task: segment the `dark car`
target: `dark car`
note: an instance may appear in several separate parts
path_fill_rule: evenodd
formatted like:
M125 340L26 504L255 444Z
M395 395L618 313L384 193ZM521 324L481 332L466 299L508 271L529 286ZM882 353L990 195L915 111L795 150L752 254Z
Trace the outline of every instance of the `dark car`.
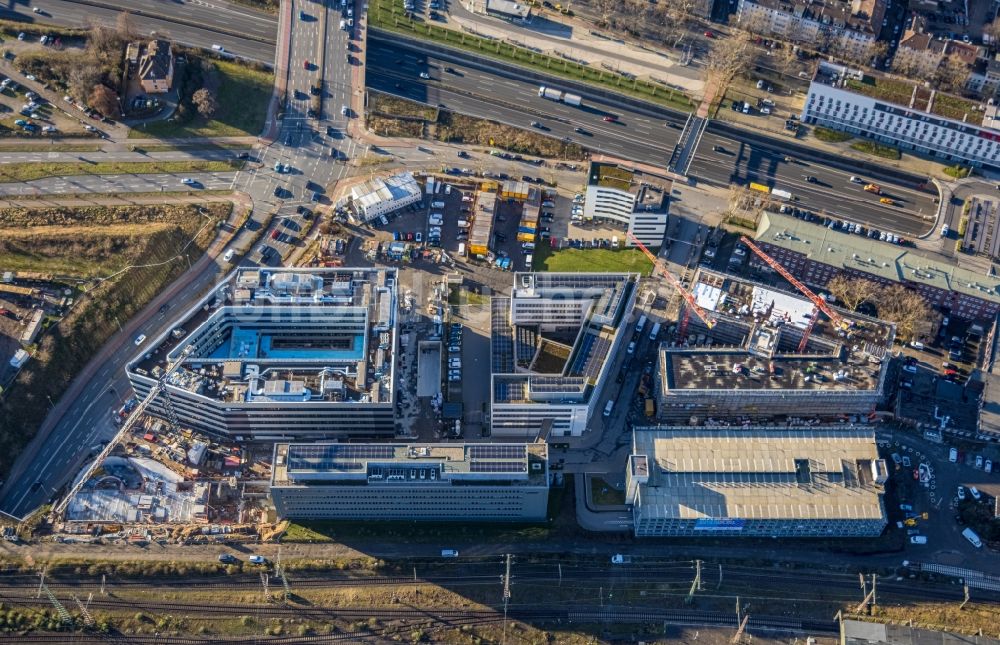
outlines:
M817 181L817 177L809 175L811 176L806 176L805 178L808 183L817 183L818 179Z
M456 74L458 73L454 68L450 67L445 67L444 70L447 73Z
M590 132L582 128L578 127L576 127L573 131L577 133L586 136L592 136L594 135Z
M237 155L237 159L244 160L249 159L249 155L250 156L248 152L242 152Z
M469 153L463 150L457 153L458 157L461 158L470 158L470 157Z

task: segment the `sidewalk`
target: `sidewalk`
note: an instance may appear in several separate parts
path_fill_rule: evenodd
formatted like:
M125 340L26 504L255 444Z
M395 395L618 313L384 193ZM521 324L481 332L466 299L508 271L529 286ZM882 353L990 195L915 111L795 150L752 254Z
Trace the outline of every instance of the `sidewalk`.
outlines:
M680 89L697 101L705 90L700 67L686 67L681 65L669 54L638 46L619 39L602 38L596 35L591 26L579 20L547 12L542 16L535 16L530 26L510 24L475 12L462 3L449 13L450 20L443 25L451 29L453 24L470 33L488 36L511 44L523 46L556 56L564 55L572 59L582 61L597 68L627 72L638 77L660 81Z

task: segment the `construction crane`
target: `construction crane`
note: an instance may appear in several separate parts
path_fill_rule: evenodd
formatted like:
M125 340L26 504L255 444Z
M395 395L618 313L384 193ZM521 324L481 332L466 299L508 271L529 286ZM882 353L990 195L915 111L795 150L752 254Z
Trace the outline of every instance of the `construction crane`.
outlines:
M158 395L163 394L172 425L176 425L175 413L167 391L167 380L182 364L194 347L187 345L176 360L169 364L162 374L158 377L157 382L146 397L134 408L115 436L89 465L83 474L78 477L76 482L71 489L53 510L54 517L62 517L66 510L70 501L81 489L114 448L129 431L136 425L145 411Z
M684 299L687 304L678 332L678 338L684 337L691 310L695 312L708 328L712 329L717 324L717 320L698 304L695 298L669 270L664 263L630 232L626 235L654 265L661 272L664 277Z
M836 328L845 329L849 327L849 322L831 308L824 299L816 294L794 276L777 261L765 252L746 236L741 236L740 241L748 247L766 263L788 281L812 302L815 308L800 345L800 351L804 350L806 343L815 323L820 310L827 315Z

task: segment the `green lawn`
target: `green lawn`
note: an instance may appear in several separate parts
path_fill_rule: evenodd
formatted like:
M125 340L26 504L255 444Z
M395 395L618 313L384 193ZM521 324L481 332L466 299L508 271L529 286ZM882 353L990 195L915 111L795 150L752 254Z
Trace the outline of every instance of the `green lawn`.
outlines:
M544 244L537 248L533 258L533 269L540 271L563 272L638 272L645 276L651 274L652 264L638 249L622 249L618 250L602 249L568 249L554 250Z
M602 478L594 476L590 478L591 490L591 499L594 504L601 505L618 505L625 504L625 495L624 491L615 488Z
M818 140L826 142L843 142L854 138L851 134L834 130L819 126L818 126L813 129L813 134Z
M902 157L900 151L896 148L879 144L869 141L859 141L852 144L850 147L855 150L875 156L893 160L898 160Z
M242 162L193 160L188 161L120 162L68 162L50 163L46 162L10 164L0 167L0 181L29 181L42 178L60 176L131 174L215 172L224 172L236 170L241 167Z
M130 138L151 138L242 136L257 136L263 129L274 81L273 74L230 61L212 60L213 64L221 76L218 97L219 110L212 118L208 119L197 116L185 122L175 120L157 121L131 129Z

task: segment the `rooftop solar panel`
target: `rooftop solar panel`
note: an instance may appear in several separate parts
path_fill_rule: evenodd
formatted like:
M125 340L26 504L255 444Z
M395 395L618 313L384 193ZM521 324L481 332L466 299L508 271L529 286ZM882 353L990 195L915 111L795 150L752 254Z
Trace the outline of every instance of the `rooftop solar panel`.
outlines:
M391 445L351 444L332 444L328 445L294 445L289 447L287 461L289 470L311 469L346 469L344 462L349 460L378 459L388 459L393 457L395 453L395 447ZM353 467L360 467L360 463Z
M474 473L514 473L527 472L526 463L522 461L472 461L470 464L470 471Z
M498 444L487 444L483 445L474 445L469 447L469 459L496 459L500 458L513 459L524 459L526 455L526 447L522 445Z

